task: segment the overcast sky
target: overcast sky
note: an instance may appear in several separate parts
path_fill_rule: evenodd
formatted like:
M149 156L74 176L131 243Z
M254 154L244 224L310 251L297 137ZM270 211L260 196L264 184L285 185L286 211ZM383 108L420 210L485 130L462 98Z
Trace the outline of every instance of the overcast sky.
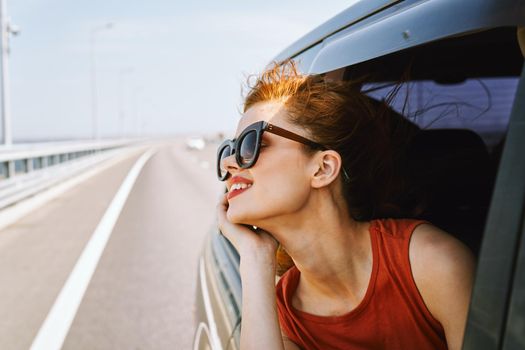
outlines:
M271 0L257 1L192 1L158 0L141 1L127 0L6 0L11 21L20 27L22 34L11 39L10 72L12 126L14 141L73 138L90 138L93 134L91 87L91 50L90 39L94 32L94 55L96 63L97 103L101 136L106 137L135 134L141 128L143 135L187 133L199 134L217 130L233 130L239 115L240 101L240 87L247 74L258 72L280 51L307 32L348 7L352 1L334 0L316 2ZM112 29L95 30L110 22L114 24Z

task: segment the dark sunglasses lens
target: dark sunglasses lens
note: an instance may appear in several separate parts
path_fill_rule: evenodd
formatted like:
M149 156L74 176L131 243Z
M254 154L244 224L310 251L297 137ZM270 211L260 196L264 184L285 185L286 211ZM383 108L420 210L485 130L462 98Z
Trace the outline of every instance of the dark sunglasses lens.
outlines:
M240 160L243 165L248 164L253 161L255 154L257 135L256 131L249 131L244 137L241 141L239 153Z
M221 179L225 177L227 173L227 170L224 168L223 163L223 159L231 155L231 150L230 146L225 146L221 151L219 154L218 161L218 175L219 175Z

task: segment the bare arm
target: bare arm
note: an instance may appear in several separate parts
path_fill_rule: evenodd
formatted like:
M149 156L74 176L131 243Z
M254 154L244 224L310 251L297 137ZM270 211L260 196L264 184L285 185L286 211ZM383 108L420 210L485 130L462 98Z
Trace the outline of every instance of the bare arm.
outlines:
M277 314L276 304L275 281L275 262L268 258L246 249L245 253L240 253L241 257L241 264L240 269L241 275L243 299L242 314L241 349L284 349L283 341L281 336Z
M410 258L414 279L422 297L428 309L435 318L440 322L444 329L449 350L461 350L473 283L475 268L475 260L469 249L456 239L437 228L430 225L419 225L413 233L410 245Z
M241 349L273 349L278 350L293 349L289 344L285 347L281 333L277 313L275 286L275 272L276 262L275 255L277 247L277 243L273 237L265 231L259 230L255 232L247 227L229 222L226 216L228 204L224 196L217 209L219 227L224 235L236 248L240 256L240 272L242 284L243 303L242 310Z

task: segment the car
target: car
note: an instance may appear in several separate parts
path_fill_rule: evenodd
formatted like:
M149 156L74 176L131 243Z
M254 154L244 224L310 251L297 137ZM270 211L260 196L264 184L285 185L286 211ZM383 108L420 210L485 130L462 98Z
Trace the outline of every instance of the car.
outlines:
M323 75L327 79L358 79L367 77L361 90L377 101L384 100L395 82L404 81L398 95L390 107L419 126L422 132L411 142L408 150L410 180L425 194L427 205L418 215L457 237L470 247L477 257L477 270L465 334L463 350L525 349L525 87L525 0L366 0L355 4L290 45L275 58L276 63L294 59L302 73ZM238 253L214 226L205 243L199 262L194 349L239 349L242 303Z
M191 138L187 138L185 143L186 145L186 149L191 150L197 150L199 151L204 149L206 145L206 141L201 137L189 137Z

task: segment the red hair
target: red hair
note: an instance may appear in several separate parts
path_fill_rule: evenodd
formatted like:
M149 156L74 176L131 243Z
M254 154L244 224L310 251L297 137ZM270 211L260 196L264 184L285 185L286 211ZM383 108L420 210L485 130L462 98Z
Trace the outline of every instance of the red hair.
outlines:
M311 139L339 153L342 159L342 165L348 175L347 181L343 181L343 193L350 214L356 221L366 221L380 217L401 217L407 215L407 211L401 205L406 185L402 171L404 148L411 134L419 128L391 110L387 103L375 101L360 91L363 81L331 81L319 75L303 75L299 73L295 63L290 60L279 65L274 64L254 81L248 79L249 92L245 98L244 112L258 102L275 101L282 101L289 117L289 121L304 128Z

